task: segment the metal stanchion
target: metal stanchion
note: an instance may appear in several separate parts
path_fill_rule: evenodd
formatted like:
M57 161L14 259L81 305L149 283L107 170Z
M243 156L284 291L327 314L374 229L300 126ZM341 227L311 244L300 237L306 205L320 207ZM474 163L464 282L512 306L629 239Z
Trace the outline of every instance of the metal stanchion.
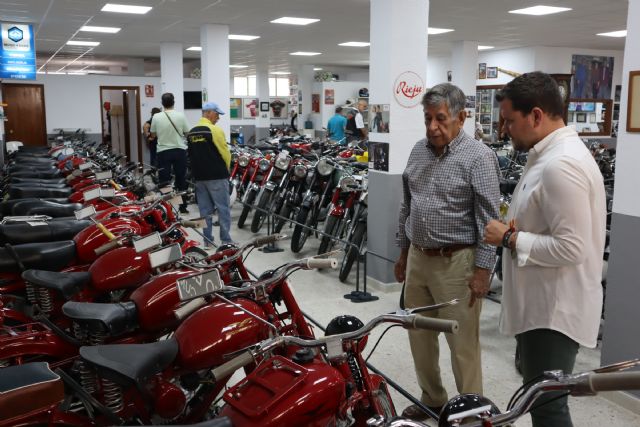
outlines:
M367 277L366 273L367 269L367 253L365 250L364 254L361 254L360 248L358 248L358 257L356 265L356 290L348 294L344 295L344 298L348 299L355 303L358 303L374 301L379 299L379 297L373 295L367 291ZM363 289L361 292L359 289L360 261L362 255L364 255L364 268Z
M285 250L278 247L277 243L278 242L274 241L259 249L257 249L265 253L273 253L282 252ZM272 216L271 209L265 214L268 217L266 218L267 224L267 235L271 235L273 230L272 229Z

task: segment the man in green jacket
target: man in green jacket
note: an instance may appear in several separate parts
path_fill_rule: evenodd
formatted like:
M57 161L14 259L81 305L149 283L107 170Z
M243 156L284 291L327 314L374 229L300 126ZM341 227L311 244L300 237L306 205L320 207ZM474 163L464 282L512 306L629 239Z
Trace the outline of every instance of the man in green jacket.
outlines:
M191 129L187 138L192 174L195 181L196 196L201 217L206 218L206 226L203 231L206 246L212 246L213 242L211 215L217 210L220 227L220 239L223 244L232 242L230 231L231 220L229 192L229 173L231 156L223 130L216 125L221 115L225 114L215 102L208 102L202 106L202 117L195 127Z

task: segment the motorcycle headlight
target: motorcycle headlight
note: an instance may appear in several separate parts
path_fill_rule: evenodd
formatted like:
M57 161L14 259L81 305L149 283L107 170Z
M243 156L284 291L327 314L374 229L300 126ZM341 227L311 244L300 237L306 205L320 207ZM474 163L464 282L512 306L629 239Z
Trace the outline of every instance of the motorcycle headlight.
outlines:
M276 159L275 163L275 167L281 170L286 171L290 162L290 157L287 156L283 157L278 156Z
M261 159L259 162L259 169L264 172L265 171L269 169L271 163L269 160L265 159Z
M323 158L318 161L316 167L321 176L326 176L330 175L333 171L334 170L334 166L328 162L327 158Z
M353 191L357 188L357 184L355 179L349 176L345 176L340 180L339 185L342 191L347 192Z
M299 178L303 178L306 176L307 172L307 168L303 165L296 165L294 168L294 175Z
M246 167L249 163L249 157L245 155L240 155L237 160L238 164L242 167Z

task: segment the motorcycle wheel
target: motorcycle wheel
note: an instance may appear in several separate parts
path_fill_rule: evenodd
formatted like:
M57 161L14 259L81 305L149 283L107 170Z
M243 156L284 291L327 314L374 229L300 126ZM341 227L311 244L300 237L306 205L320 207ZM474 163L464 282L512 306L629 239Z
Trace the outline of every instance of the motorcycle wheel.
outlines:
M199 247L190 247L185 251L185 255L190 257L196 261L200 261L204 259L208 256L208 253L203 249Z
M256 196L256 192L254 190L250 190L251 192L247 197L246 204L244 205L237 224L238 228L243 228L246 221L248 215L251 210L251 206L252 206Z
M281 218L278 218L274 227L274 233L280 233L281 231L284 227L287 222L287 220L283 219L284 218L290 219L289 218L291 214L292 210L288 203L285 203L280 210L280 211L277 212L279 216L283 217Z
M330 250L333 245L333 238L340 237L336 235L339 229L342 218L337 217L329 215L327 219L325 224L324 231L327 235L322 235L321 242L318 251L318 255L324 254Z
M351 242L354 246L349 246L343 259L339 274L339 279L341 282L345 282L349 275L353 265L359 255L359 249L366 233L366 222L359 222L355 228Z
M268 210L269 204L271 198L272 192L265 189L262 193L256 205L256 210L255 210L250 229L253 233L257 233L262 227L267 215L263 210Z
M297 253L301 251L305 244L308 236L309 232L299 225L296 225L292 234L291 247L292 252ZM296 218L296 220L298 223L307 225L307 221L310 211L310 209L306 207L301 207Z
M379 414L383 416L387 420L389 420L396 416L396 412L388 391L388 389L385 383L382 383L376 391L375 398L378 402L381 408L383 413Z

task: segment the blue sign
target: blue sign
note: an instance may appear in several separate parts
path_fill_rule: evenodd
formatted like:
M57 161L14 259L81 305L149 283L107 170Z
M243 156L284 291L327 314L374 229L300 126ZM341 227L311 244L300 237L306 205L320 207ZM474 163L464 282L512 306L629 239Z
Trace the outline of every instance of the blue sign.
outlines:
M36 58L34 42L34 35L32 25L15 23L0 23L2 44L0 47L0 78L28 80L36 80Z

